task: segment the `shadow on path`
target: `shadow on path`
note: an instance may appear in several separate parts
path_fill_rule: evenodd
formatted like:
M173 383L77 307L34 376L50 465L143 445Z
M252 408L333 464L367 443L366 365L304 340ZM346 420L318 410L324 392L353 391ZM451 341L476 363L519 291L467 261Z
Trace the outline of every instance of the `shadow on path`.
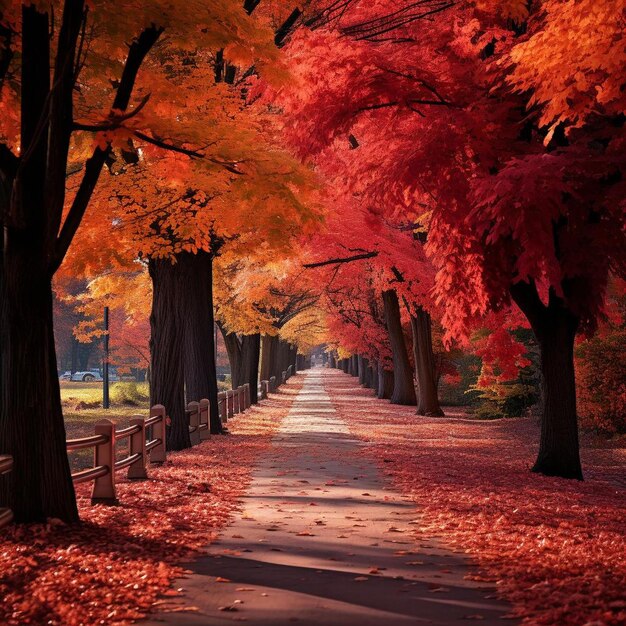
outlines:
M276 436L271 449L257 469L239 515L208 550L208 555L186 566L191 574L175 584L185 592L161 613L153 616L151 624L194 625L216 625L242 621L259 626L280 626L288 624L359 626L391 626L407 624L467 624L469 619L492 625L513 623L503 617L509 607L493 598L493 592L465 579L471 567L462 555L446 549L434 541L415 543L411 530L420 524L419 513L408 499L390 489L382 474L359 452L362 444L351 436L344 422L337 417L324 385L333 385L333 377L325 377L322 370L307 371L304 386Z

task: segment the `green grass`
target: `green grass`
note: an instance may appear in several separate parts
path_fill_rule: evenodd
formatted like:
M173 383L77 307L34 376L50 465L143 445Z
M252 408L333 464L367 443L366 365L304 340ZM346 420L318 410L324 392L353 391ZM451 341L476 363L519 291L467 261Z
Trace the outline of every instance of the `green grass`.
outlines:
M111 408L107 410L102 408L102 383L75 382L61 381L61 395L67 439L79 438L93 435L95 423L103 419L108 419L116 423L118 429L124 428L132 416L137 415L148 417L149 401L147 383L131 383L121 382L113 383L110 388ZM73 471L91 467L93 462L93 449L86 449L69 453L70 463Z

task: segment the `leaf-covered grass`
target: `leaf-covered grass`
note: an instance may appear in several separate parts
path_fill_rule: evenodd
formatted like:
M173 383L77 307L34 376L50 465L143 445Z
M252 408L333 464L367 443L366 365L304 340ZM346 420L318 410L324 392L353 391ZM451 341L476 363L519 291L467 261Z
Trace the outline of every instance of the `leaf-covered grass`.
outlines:
M585 482L546 477L529 471L537 451L539 436L537 420L525 418L482 421L465 419L453 410L444 418L426 418L415 415L415 407L400 407L372 397L370 391L357 387L354 379L333 371L327 382L335 406L354 434L368 443L364 449L403 493L408 494L421 509L423 526L417 531L424 537L438 536L451 547L466 552L481 567L478 579L495 583L499 594L513 605L513 613L528 625L579 626L615 626L626 623L626 517L625 441L605 442L586 436L582 440L582 455Z
M294 377L281 392L227 423L232 435L214 437L190 450L170 454L162 467L149 467L149 480L129 483L119 472L118 495L120 506L90 506L90 484L78 485L77 492L82 524L71 528L54 519L43 525L8 526L0 540L0 624L11 626L30 624L58 626L76 626L87 624L121 625L142 617L155 605L159 611L167 610L167 598L175 593L169 589L171 582L184 572L177 563L195 555L215 538L237 508L257 458L269 445L271 437L288 411L301 383Z

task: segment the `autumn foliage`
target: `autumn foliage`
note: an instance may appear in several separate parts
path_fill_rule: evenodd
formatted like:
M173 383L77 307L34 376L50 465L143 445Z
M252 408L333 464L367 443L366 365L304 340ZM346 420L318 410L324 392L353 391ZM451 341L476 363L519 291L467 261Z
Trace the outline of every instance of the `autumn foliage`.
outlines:
M592 623L618 623L589 598L605 592L613 602L617 585L605 579L618 523L606 483L596 499L587 486L562 486L561 478L584 480L580 431L618 438L625 431L626 139L626 0L373 0L308 0L295 4L265 0L126 0L0 0L0 455L11 455L14 469L0 480L0 502L19 523L34 523L39 560L17 527L5 556L19 555L5 586L11 602L4 619L80 623L81 609L62 603L63 614L50 615L44 605L60 601L48 578L29 605L16 590L21 583L37 587L36 568L66 558L87 587L105 576L93 554L90 563L99 573L80 571L82 552L62 554L57 533L80 520L67 457L58 373L59 351L79 363L76 341L93 346L103 339L102 310L109 306L112 357L120 372L147 370L152 402L167 405L169 449L182 450L191 446L186 402L209 398L212 435L226 433L218 412L215 334L218 328L229 357L231 387L248 382L255 403L259 382L302 365L314 350L395 405L410 405L411 415L385 411L351 417L354 431L398 460L391 477L425 507L428 525L467 545L530 621L571 624L577 611ZM226 485L214 522L222 524L236 497L223 471L239 449L232 443L211 443L209 472ZM206 494L177 503L145 525L170 524L197 549L201 539L187 528L186 511L212 499ZM81 546L99 536L105 521L117 528L124 514L88 509L79 490ZM473 403L471 419L507 416L528 420L467 427L446 404L444 390L456 386L456 403ZM151 600L174 572L170 563L183 552L175 547L164 564L144 564L145 592ZM118 614L129 581L120 572L121 602L93 608L87 617L120 622L143 612ZM160 469L164 483L183 480L196 461L182 455L183 467ZM489 546L489 528L494 528L514 563L506 567ZM592 517L594 504L610 530L595 539L581 512ZM428 449L451 431L468 446L441 445L446 456ZM255 446L241 435L246 474ZM547 556L543 577L533 571L538 553ZM585 452L592 480L603 469ZM591 593L576 597L568 575ZM538 532L522 528L533 516L542 521ZM562 605L542 614L537 603L544 600ZM552 523L542 508L558 510L561 521ZM102 562L114 569L121 557L110 553ZM490 445L479 440L473 428L483 428ZM175 500L171 485L162 485L163 496Z

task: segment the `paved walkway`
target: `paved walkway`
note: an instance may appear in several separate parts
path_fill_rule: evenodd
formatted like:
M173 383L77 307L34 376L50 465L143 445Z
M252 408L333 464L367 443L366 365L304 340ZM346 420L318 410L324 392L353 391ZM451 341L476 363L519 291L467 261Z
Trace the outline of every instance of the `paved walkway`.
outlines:
M418 546L411 540L411 526L420 522L414 505L390 489L381 473L360 452L360 443L351 436L345 423L337 417L327 391L335 378L318 368L299 375L306 376L303 387L275 439L271 450L258 467L240 513L205 557L187 566L194 574L176 583L186 591L179 612L154 615L151 624L192 625L221 625L243 621L258 626L306 625L391 626L408 624L467 625L470 619L491 625L513 623L501 618L509 607L486 597L493 593L463 578L470 571L462 557L433 542Z

